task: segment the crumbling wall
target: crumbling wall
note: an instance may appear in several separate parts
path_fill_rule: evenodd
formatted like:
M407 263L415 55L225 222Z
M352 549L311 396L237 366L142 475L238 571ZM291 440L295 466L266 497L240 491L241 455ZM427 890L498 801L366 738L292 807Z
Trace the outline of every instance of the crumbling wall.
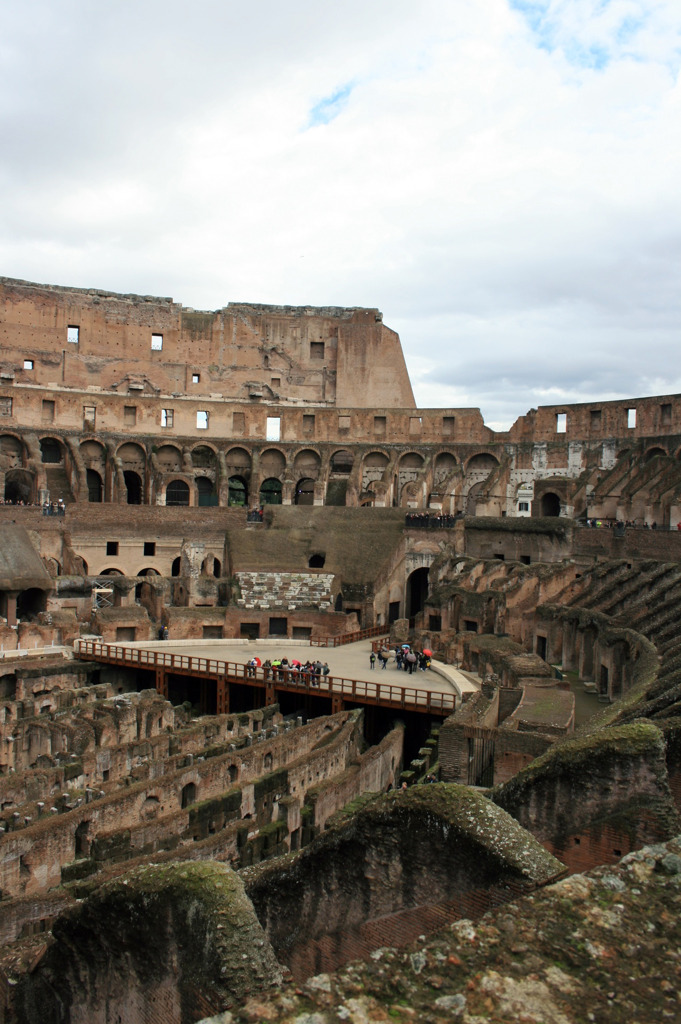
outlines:
M491 906L549 880L564 868L510 818L480 795L463 787L432 784L394 792L368 804L348 823L328 830L286 864L263 865L243 872L247 890L278 957L300 978L331 969L348 959L360 956L379 946L404 944L415 936L462 916L477 916Z

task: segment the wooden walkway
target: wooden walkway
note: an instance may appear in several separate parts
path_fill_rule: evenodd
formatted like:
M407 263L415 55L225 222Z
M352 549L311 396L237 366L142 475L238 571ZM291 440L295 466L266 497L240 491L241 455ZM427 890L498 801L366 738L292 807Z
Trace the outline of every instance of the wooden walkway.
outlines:
M265 691L265 704L278 703L277 692L310 694L331 699L332 714L358 704L405 710L446 717L455 710L456 695L400 685L328 676L304 677L289 670L268 668L252 668L242 663L92 641L78 640L74 645L74 655L79 659L152 671L155 675L155 687L158 693L169 698L169 675L195 678L216 684L216 705L218 714L229 712L230 683Z

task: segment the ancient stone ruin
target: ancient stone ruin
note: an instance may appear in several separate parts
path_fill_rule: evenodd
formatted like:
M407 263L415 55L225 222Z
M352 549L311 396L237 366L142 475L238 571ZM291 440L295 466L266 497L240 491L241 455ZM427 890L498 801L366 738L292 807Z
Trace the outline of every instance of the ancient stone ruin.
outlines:
M0 1022L135 1024L260 1021L481 1020L552 1022L679 1019L681 831L681 395L531 409L503 434L487 428L478 409L417 409L398 339L377 309L285 307L232 303L215 312L196 312L167 299L0 280ZM405 646L423 654L422 664L399 668Z

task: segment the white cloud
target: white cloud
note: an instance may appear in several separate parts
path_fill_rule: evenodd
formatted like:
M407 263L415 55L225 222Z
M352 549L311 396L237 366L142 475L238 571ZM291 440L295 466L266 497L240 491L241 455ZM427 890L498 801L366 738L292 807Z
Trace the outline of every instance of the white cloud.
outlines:
M264 0L245 9L232 1L141 0L104 6L73 0L59 4L29 2L8 12L0 47L0 187L0 256L6 276L166 295L198 308L216 308L231 300L380 306L387 324L400 330L420 405L480 405L487 422L507 424L554 393L571 400L639 395L648 386L666 392L681 390L677 361L681 248L679 30L675 3L638 0L540 0L510 5L503 0L379 0L332 5Z

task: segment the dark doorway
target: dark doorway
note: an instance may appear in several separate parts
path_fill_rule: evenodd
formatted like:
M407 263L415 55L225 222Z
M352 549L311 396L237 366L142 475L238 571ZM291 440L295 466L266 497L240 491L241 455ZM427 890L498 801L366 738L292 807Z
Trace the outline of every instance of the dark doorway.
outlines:
M59 464L62 460L62 450L59 441L54 438L44 438L40 440L41 458L42 463L53 464Z
M429 569L426 567L422 567L413 571L408 578L407 583L407 616L409 619L413 618L421 612L424 608L428 592Z
M558 517L560 514L560 499L556 493L548 492L542 496L541 503L541 513L542 517Z
M102 503L102 498L103 488L101 476L95 470L87 469L88 502L93 503Z
M16 609L17 617L23 619L33 618L46 609L46 597L45 592L37 588L30 588L18 595Z
M304 478L300 480L296 486L295 497L295 505L308 505L310 506L314 504L314 481L310 478Z
M127 492L127 503L133 505L138 505L142 504L142 486L141 479L137 473L133 471L125 471L124 476Z
M25 504L30 504L33 500L33 478L31 474L24 470L19 469L9 471L5 478L5 489L4 496L6 502L17 504L21 502Z

